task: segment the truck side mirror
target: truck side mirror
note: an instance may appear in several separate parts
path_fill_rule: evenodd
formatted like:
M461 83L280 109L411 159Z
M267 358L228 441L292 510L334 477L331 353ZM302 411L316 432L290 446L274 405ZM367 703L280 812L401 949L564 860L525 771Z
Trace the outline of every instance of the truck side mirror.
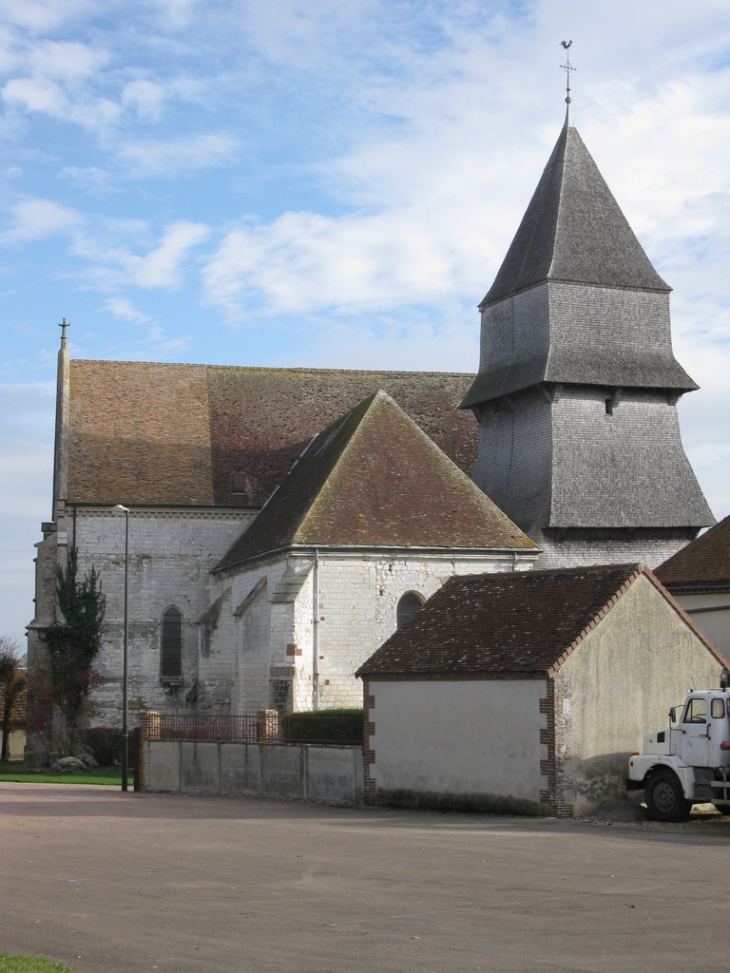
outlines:
M720 675L720 688L725 691L730 685L730 673L727 669L723 668Z
M676 708L672 707L669 712L669 717L672 724L676 722Z

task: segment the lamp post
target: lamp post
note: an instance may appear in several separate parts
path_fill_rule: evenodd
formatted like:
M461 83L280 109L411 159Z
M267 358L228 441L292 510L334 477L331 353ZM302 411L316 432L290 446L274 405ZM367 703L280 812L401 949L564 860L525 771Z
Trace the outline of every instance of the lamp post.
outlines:
M125 793L128 789L128 602L129 574L128 570L129 556L129 509L118 503L112 510L125 515L125 562L124 585L124 610L123 633L123 703L122 726L123 743L122 754L122 779L121 788Z

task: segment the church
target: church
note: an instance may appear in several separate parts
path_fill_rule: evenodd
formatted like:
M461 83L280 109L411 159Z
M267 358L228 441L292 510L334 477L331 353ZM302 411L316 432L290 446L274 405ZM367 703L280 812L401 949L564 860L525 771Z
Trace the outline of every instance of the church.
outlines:
M44 632L55 616L55 577L71 546L78 550L80 571L99 570L107 603L104 642L98 665L103 682L93 695L94 721L112 726L120 723L126 520L114 507L129 509L130 720L143 710L242 713L267 708L304 710L361 704L356 669L454 575L641 561L652 568L679 550L714 520L681 444L676 405L682 394L698 388L672 354L668 286L655 271L576 130L568 118L493 285L481 303L481 349L478 375L285 369L70 360L64 328L59 355L52 515L37 546L35 617L28 627L30 713L48 671ZM40 739L31 736L27 756L33 760Z

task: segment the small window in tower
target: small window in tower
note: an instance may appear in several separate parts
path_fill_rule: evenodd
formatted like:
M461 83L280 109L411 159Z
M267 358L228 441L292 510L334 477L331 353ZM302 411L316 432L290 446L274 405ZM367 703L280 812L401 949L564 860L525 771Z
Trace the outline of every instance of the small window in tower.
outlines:
M183 621L183 616L176 607L172 606L164 612L162 621L161 658L161 677L163 681L172 682L180 682L182 678Z
M605 398L605 409L606 415L611 416L613 415L613 398Z
M251 489L249 477L245 472L241 471L231 473L231 490L234 495L248 495Z
M397 605L397 629L401 629L422 606L423 602L422 598L417 594L413 592L409 592L402 596Z

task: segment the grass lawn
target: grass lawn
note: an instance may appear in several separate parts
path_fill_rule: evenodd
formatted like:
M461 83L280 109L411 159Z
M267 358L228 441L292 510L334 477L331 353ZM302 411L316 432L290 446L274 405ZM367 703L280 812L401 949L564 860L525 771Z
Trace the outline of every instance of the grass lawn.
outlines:
M26 768L21 763L8 762L0 764L0 782L24 782L47 783L76 784L97 784L121 787L121 772L119 768L94 768L83 774L66 774L53 773L47 767L37 770ZM0 957L0 973L5 973L5 968L1 965L4 959ZM130 788L132 784L130 773L129 780ZM62 969L60 966L52 968ZM34 969L28 966L28 970Z
M0 973L72 973L71 969L63 964L39 957L33 957L13 956L5 954L0 954Z

